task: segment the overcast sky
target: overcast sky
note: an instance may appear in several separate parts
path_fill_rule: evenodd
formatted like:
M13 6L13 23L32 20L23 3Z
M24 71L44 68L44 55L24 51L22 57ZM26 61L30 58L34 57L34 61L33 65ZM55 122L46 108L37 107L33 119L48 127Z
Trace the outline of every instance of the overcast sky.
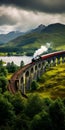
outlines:
M7 33L14 30L22 31L26 31L30 29L34 28L41 24L47 25L53 23L61 23L65 24L65 0L0 0L0 33Z

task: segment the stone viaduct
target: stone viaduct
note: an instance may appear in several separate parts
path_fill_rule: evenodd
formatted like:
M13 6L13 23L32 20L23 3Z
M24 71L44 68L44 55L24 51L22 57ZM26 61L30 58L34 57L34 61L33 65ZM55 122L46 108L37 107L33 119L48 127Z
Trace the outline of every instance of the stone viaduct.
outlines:
M15 72L9 81L8 88L8 90L12 92L13 93L14 93L19 90L20 90L22 94L25 94L27 90L28 91L30 88L31 83L33 80L37 80L37 78L41 76L46 70L48 68L52 66L55 66L61 63L64 63L65 61L65 51L60 51L56 52L48 54L41 56L41 59L37 59L36 61L32 62L31 63L26 65L22 68L20 69L16 72Z

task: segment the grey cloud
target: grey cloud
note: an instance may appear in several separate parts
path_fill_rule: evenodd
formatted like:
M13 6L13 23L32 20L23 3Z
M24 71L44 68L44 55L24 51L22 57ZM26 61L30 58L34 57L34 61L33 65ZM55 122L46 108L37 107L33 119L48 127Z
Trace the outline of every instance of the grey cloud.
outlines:
M16 24L12 25L8 24L8 25L3 24L5 25L0 26L0 33L7 33L14 30L23 31L21 32L27 31L36 27L41 24L48 25L52 23L60 23L65 24L65 14L60 15L62 14L56 14L52 15L54 14L40 13L40 12L36 14L36 13L29 11L31 12L29 12L22 10L22 11L21 13L18 9L17 18L18 22ZM13 15L15 11L14 9L13 13ZM7 11L10 12L10 11L11 10ZM13 18L15 18L14 16Z
M17 24L18 22L18 16L16 10L16 8L12 9L14 8L10 7L1 6L0 9L0 26L7 25L12 25L10 26Z
M0 26L5 25L15 25L17 22L18 21L12 18L10 18L12 17L7 15L3 15L1 16L0 17Z
M64 13L65 11L65 0L0 0L0 5L10 5L19 7L27 10L38 11L52 13Z
M58 5L58 9L61 9L60 7L65 6L65 2L64 5L62 4L64 0L62 0L62 3L61 0L53 0L53 2L52 4L52 0L35 0L35 2L33 2L33 0L26 0L26 4L25 5L25 0L24 1L21 5L21 2L19 7L19 4L14 4L17 6L12 6L14 5L10 2L11 3L8 3L11 0L6 1L6 3L5 2L4 0L3 1L1 4L1 0L0 1L0 5L3 5L1 6L0 7L0 33L6 33L11 31L14 30L26 31L32 28L36 27L42 23L43 24L47 25L51 23L57 23L57 22L65 24L65 13L58 13L59 10L55 12L55 8L56 10ZM50 15L50 13L49 9L50 11L50 9L54 9ZM40 7L44 7L43 5L45 4L45 7L46 8L42 8ZM46 12L44 12L44 9L46 9L47 7L47 10L45 10ZM28 5L27 2L28 1L28 2L31 1ZM4 5L7 3L9 4L7 5L9 6ZM20 2L20 0L17 1ZM49 11L48 14L47 11L48 11ZM62 10L61 12L63 12ZM15 0L12 0L13 1ZM61 5L63 6L60 6ZM19 8L20 7L22 8ZM53 13L54 12L54 15Z

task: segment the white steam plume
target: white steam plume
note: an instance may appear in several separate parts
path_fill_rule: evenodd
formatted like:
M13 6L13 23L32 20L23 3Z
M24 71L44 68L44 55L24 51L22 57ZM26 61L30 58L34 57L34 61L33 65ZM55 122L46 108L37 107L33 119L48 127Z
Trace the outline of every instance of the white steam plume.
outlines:
M42 54L43 53L47 51L50 46L50 43L46 43L46 46L42 46L37 50L35 52L33 56L34 57L35 57Z
M46 43L47 50L49 47L50 47L51 43Z

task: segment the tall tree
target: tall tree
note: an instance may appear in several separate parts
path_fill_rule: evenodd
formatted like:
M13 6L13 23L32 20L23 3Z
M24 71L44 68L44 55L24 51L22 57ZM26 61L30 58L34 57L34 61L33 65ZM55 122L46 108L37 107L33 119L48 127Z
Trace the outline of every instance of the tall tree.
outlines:
M22 60L20 64L20 68L22 68L24 65L24 61Z
M0 76L0 88L2 89L2 93L6 91L7 87L7 80L4 76Z

